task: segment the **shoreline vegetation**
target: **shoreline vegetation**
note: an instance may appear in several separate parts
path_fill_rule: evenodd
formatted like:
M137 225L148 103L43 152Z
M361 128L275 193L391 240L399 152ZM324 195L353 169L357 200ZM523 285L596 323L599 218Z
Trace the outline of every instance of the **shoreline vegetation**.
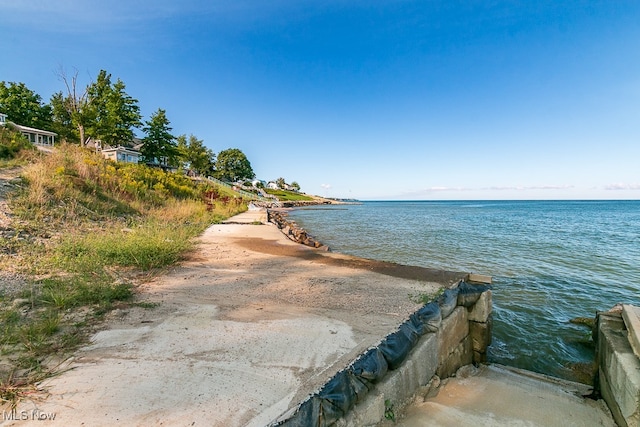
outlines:
M71 145L63 145L46 156L31 150L19 155L17 160L0 166L15 166L22 163L18 178L0 182L11 218L0 226L0 404L12 407L22 398L37 392L38 382L57 373L58 365L87 340L92 330L114 308L138 304L135 297L137 284L146 281L181 259L193 246L193 238L210 226L247 209L247 202L214 185L198 183L181 174L170 173L140 165L114 163L89 150ZM204 200L204 194L219 196Z

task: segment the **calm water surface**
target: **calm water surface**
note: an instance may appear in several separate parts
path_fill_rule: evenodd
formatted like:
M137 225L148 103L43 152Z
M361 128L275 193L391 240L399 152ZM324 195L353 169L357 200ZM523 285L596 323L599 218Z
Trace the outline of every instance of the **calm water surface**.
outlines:
M593 317L596 311L607 310L618 302L640 304L640 201L547 201L421 202L367 202L360 204L295 210L289 216L316 238L336 251L367 258L449 270L474 272L493 276L494 320L493 343L489 351L490 361L572 379L571 365L593 360L593 351L588 342L590 331L584 327L570 324L568 320L578 317Z

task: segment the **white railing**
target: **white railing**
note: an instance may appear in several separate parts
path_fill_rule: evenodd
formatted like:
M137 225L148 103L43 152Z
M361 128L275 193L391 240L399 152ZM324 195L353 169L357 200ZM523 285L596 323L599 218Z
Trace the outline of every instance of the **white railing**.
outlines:
M246 191L238 188L225 182L210 176L205 178L216 184L229 188L234 191L238 193L251 200L268 201L273 201L273 199L261 196L257 194Z

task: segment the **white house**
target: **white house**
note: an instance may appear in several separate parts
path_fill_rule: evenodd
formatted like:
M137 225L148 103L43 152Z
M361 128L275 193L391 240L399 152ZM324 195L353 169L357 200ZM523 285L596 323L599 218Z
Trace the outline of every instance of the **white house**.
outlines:
M14 124L17 130L21 132L30 142L37 145L46 146L54 146L56 133L39 129L29 127L16 124Z
M101 152L104 157L108 159L112 160L116 162L133 163L139 163L141 155L141 153L137 150L120 146L114 148L102 149Z
M12 122L12 125L16 130L20 132L32 143L37 145L48 146L54 146L55 141L56 133L44 130L29 127L20 125ZM4 126L9 122L7 119L7 115L3 113L0 113L0 125Z

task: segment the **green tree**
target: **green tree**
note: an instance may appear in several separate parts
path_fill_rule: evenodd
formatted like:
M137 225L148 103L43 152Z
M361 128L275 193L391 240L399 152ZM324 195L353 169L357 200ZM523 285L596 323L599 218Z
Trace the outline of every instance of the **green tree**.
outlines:
M177 165L179 153L175 137L171 134L172 128L164 110L159 108L150 118L145 124L143 131L146 135L143 139L143 144L140 150L146 163L158 163L164 165Z
M293 181L290 185L293 190L297 192L301 191L300 190L300 185L295 181Z
M51 107L43 103L41 97L30 89L23 83L8 82L2 81L0 84L0 111L8 116L8 120L20 125L42 129L50 129L52 124Z
M179 167L187 170L190 166L188 158L189 158L188 147L188 143L187 136L184 134L176 137L176 149L178 158L180 163Z
M279 189L284 189L286 185L285 179L281 177L276 180L276 185L277 185Z
M77 87L77 72L69 79L63 71L59 72L60 79L64 82L66 90L66 96L59 92L53 95L51 101L54 111L54 127L67 130L62 133L70 139L79 141L84 145L90 137L100 140L109 145L115 145L132 142L134 134L133 129L141 126L141 115L137 100L128 95L125 91L125 85L119 78L115 83L111 83L111 75L101 69L95 82L89 83L84 91L80 92Z
M104 70L100 70L96 81L88 86L87 92L88 102L85 114L87 133L91 136L113 146L118 144L131 142L134 135L133 129L142 126L140 111L137 100L128 95L125 91L125 85L119 78L115 83L111 83L111 75Z
M59 139L69 142L79 142L79 136L76 131L77 129L68 105L69 100L60 91L51 96L50 103L52 110L52 130L57 133Z
M187 139L186 135L182 135L177 138L177 145L179 154L182 161L190 169L202 175L208 175L213 172L215 159L215 155L211 150L204 146L204 142L191 134Z
M220 152L217 156L215 163L215 171L214 176L219 179L234 182L245 179L253 179L255 175L252 169L250 162L242 151L238 149L228 149Z

